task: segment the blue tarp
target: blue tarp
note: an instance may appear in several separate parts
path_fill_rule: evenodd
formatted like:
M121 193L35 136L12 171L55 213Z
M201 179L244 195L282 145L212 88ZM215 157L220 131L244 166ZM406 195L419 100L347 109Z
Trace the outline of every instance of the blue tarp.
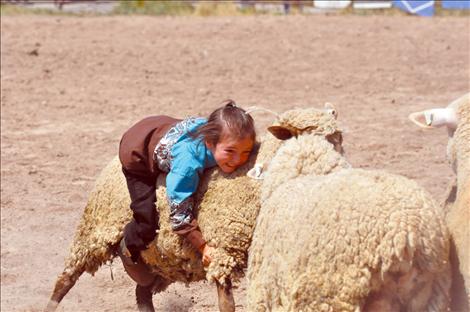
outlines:
M470 9L470 0L461 1L455 0L443 0L442 3L442 7L445 9Z
M415 14L421 16L433 16L434 14L434 7L435 1L433 0L432 1L428 0L415 1L407 0L394 0L393 2L393 6L410 13Z

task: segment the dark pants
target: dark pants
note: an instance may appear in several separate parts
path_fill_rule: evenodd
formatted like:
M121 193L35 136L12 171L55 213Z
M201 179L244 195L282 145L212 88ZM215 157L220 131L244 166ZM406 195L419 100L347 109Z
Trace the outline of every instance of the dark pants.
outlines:
M157 275L152 272L150 268L146 265L140 257L138 258L136 262L133 261L128 253L124 240L122 240L119 247L118 252L125 270L128 274L137 284L145 287L151 285L156 279Z
M156 208L156 185L157 175L150 175L146 176L137 174L129 171L123 168L123 172L126 178L128 188L131 200L130 208L133 212L133 218L129 224L127 224L124 230L124 238L126 247L130 251L132 260L136 262L139 257L140 251L146 249L148 244L155 238L158 227L159 214Z

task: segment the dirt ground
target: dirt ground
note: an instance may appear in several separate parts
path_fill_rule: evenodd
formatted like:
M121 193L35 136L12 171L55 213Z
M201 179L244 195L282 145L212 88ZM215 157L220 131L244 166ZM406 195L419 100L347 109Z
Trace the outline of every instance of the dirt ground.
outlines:
M197 18L193 17L102 17L2 16L1 21L1 311L40 311L46 304L57 275L63 270L63 263L94 180L101 169L116 154L121 134L134 122L150 114L167 114L180 117L191 115L208 115L223 99L234 98L240 106L260 105L280 112L293 107L320 106L327 101L335 104L339 111L339 119L346 131L344 146L350 161L355 167L384 169L415 179L440 201L453 175L445 159L446 133L444 129L426 131L415 128L406 118L410 112L446 104L470 90L470 21L468 17L424 18L396 16L270 16ZM85 274L60 305L59 311L135 311L133 283L116 260L112 267L115 280L111 280L110 268L104 267L93 277ZM153 298L159 311L217 311L216 287L205 282L191 285L174 284L165 292ZM245 280L235 292L238 311L245 311ZM258 112L255 116L261 133L273 117Z

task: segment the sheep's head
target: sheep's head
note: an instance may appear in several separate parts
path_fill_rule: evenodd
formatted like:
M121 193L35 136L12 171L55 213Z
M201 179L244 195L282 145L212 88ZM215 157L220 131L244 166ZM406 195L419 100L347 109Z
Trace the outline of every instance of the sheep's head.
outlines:
M324 109L316 109L312 108L302 109L295 109L287 111L281 114L276 113L263 108L254 108L250 111L259 110L263 110L268 111L276 115L277 119L267 130L276 138L283 141L295 137L299 137L305 135L316 135L320 137L324 137L326 141L332 144L334 149L340 154L344 153L342 145L342 132L337 123L338 112L331 104L326 103ZM264 173L269 162L273 147L280 147L282 141L276 141L280 143L270 144L269 153L265 154L261 158L247 174L250 177L254 179L263 179Z
M428 129L446 126L448 132L449 140L447 148L447 157L451 164L455 172L457 171L458 153L462 155L468 155L470 152L470 144L460 144L464 146L457 146L454 141L454 136L468 137L470 134L470 93L468 93L454 101L444 108L437 108L413 113L409 115L410 120L420 127Z
M285 140L305 134L311 134L324 136L328 141L334 145L335 150L342 154L343 153L342 142L343 141L342 132L339 128L336 121L338 114L337 110L329 103L326 103L324 109L317 109L311 108L290 110L283 113L278 118L267 130L280 140Z

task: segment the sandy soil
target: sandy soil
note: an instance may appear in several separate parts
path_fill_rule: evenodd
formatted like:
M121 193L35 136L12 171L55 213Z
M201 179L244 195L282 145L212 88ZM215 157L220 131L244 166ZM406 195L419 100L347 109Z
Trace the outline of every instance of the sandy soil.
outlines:
M446 130L428 131L418 130L406 119L409 112L445 104L469 90L470 26L468 18L448 18L316 16L215 17L211 18L95 17L82 18L74 17L2 16L1 21L1 311L39 311L45 306L57 276L61 271L77 224L96 175L116 153L121 134L134 122L150 114L167 114L175 116L206 115L224 98L233 98L242 106L259 105L280 111L296 106L322 105L326 101L336 104L346 133L344 145L350 160L356 167L385 169L415 179L441 201L452 174L445 159ZM104 267L93 277L85 274L60 305L60 311L134 311L133 284L117 261L113 264L114 280L110 279L110 268ZM160 311L217 311L215 286L200 282L188 287L177 283L164 293L153 298ZM245 311L245 281L236 292L237 311ZM256 116L260 130L271 121L271 116L261 113Z

